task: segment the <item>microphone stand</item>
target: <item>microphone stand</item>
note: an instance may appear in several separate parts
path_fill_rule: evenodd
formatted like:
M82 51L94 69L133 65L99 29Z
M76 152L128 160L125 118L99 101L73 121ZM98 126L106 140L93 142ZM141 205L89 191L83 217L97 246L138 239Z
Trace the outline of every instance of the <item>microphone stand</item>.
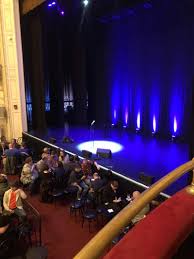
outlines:
M90 128L90 138L92 141L93 149L94 151L94 128L95 122L93 123L91 123Z

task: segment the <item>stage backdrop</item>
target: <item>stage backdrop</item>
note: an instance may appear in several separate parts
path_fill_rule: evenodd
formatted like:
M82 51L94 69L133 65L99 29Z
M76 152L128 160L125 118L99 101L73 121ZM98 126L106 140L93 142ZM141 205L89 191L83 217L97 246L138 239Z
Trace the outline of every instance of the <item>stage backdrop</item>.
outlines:
M177 135L183 137L188 141L191 125L191 96L194 71L194 17L192 12L194 5L192 1L161 0L163 1L153 1L153 5L139 5L135 8L116 13L99 19L88 29L87 40L87 70L89 101L89 120L95 119L99 122L104 123L108 122L115 124L125 125L132 129L139 128L149 134L153 131L157 132L161 135L168 137L172 135Z

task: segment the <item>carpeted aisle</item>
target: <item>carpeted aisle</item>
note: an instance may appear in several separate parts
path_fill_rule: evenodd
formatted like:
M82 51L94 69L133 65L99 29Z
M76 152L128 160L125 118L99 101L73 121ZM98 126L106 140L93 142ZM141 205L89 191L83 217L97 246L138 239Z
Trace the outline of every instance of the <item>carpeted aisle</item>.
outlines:
M109 259L157 259L161 258L170 259L176 252L180 246L183 242L194 229L194 196L189 194L184 190L182 190L176 194L171 198L162 203L159 207L154 210L144 219L139 223L130 231L126 235L104 258Z
M38 195L33 197L28 197L28 201L38 210L42 217L42 237L43 245L47 247L49 255L48 259L70 259L96 234L97 230L95 226L94 227L92 233L89 233L87 221L84 225L84 229L81 226L80 216L77 216L77 222L74 216L70 217L69 210L69 202L65 201L61 202L62 201L57 201L57 205L55 209L54 204L47 204L39 202Z

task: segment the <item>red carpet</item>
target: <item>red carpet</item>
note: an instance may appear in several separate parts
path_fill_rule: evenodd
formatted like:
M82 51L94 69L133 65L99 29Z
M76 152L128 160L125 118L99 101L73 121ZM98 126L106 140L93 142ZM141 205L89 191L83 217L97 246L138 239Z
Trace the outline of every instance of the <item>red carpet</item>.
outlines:
M81 221L79 216L77 216L77 223L74 216L70 217L69 210L69 203L65 202L58 201L55 209L54 204L47 204L39 202L38 196L35 197L29 197L28 200L40 213L42 217L42 237L43 245L47 247L49 255L48 259L70 259L94 236L97 231L94 226L94 232L90 233L89 232L87 223L84 224L84 228L81 227Z
M163 203L132 229L104 258L107 259L157 259L163 258L162 259L172 258L179 246L184 241L194 228L194 196L187 194L185 190L182 190L172 197Z

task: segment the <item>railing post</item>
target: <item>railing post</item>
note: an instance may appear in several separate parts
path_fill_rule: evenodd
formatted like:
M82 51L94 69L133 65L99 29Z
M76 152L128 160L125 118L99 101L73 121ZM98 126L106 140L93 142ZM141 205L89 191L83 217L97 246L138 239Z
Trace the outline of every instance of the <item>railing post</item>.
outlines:
M189 194L194 195L194 168L192 171L192 181L190 185L186 187L186 190ZM193 157L192 162L194 162L194 158Z

